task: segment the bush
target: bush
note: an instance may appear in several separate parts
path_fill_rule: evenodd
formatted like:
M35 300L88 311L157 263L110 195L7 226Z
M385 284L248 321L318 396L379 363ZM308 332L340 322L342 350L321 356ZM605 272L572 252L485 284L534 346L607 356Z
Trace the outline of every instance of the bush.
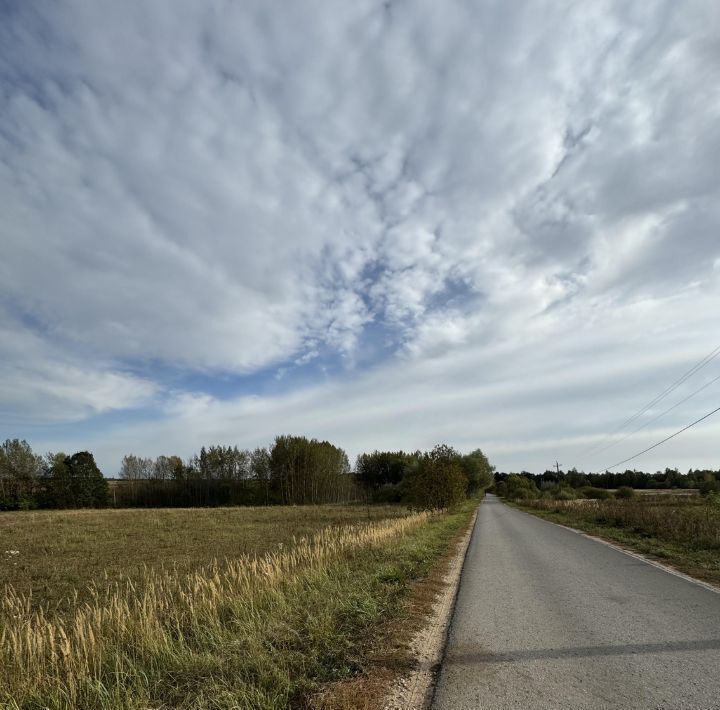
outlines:
M635 497L635 490L628 486L622 486L615 492L615 497L619 499L629 499Z
M563 487L558 487L558 489L551 492L551 495L554 500L562 501L575 500L578 498L576 491L571 488Z
M504 493L500 494L511 500L529 500L538 498L540 493L534 482L528 477L516 474L511 474L504 480Z
M589 499L604 500L609 499L613 496L608 490L600 488L596 488L588 486L583 488L579 490L585 498Z
M460 463L461 457L453 448L445 445L437 445L429 452L425 453L418 459L416 467L408 473L407 478L408 502L412 508L422 510L438 510L455 506L467 496L468 480Z
M720 492L720 485L716 479L711 475L707 474L699 487L700 494L703 496L707 496L711 494Z

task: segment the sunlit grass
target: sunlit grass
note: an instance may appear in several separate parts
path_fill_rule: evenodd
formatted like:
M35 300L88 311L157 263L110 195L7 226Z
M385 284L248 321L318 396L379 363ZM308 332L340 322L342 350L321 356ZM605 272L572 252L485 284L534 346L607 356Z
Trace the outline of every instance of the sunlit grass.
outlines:
M136 580L92 587L85 600L55 616L32 603L29 596L7 588L0 601L0 706L11 708L267 708L295 706L321 683L357 672L364 636L390 609L409 578L440 553L469 516L470 507L455 515L418 514L327 528L259 555L244 554L222 564L213 563L189 573L149 568ZM387 569L394 570L389 582Z
M327 525L342 525L403 515L407 512L398 506L286 506L255 508L198 508L186 509L41 511L0 513L0 591L5 584L11 584L17 592L32 596L33 604L64 609L77 593L83 601L88 583L111 583L130 578L142 585L146 568L165 567L188 573L215 560L234 559L244 554L259 554L274 550L294 537L307 537ZM16 550L11 560L4 550Z

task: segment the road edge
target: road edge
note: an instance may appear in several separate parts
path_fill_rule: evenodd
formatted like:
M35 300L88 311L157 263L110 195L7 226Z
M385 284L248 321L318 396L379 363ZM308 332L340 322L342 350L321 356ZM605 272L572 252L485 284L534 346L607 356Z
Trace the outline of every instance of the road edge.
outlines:
M567 530L571 532L609 547L615 550L645 563L717 594L720 594L720 587L704 581L680 571L670 565L659 562L629 547L624 547L619 544L561 523L555 522L541 516L537 515L515 506L508 506L520 512L547 523ZM506 505L505 501L501 501Z

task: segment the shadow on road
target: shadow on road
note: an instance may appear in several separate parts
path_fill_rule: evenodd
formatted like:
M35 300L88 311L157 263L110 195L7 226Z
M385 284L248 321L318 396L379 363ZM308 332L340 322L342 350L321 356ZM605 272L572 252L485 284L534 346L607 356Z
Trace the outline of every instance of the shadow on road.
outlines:
M445 665L462 666L493 663L509 663L536 660L561 659L568 659L580 657L594 657L651 654L690 651L720 650L720 639L706 639L704 640L668 642L658 643L576 647L551 649L521 650L500 654L494 653L451 651L445 659Z

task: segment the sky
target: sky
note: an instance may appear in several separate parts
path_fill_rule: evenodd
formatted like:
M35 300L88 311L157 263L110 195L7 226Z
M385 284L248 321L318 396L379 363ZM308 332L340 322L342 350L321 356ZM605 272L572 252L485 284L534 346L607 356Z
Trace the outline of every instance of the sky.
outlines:
M720 344L720 5L714 0L611 2L448 0L326 1L208 0L0 0L0 437L26 438L37 452L91 450L106 476L117 475L123 454L189 456L204 444L266 445L283 432L330 440L354 455L376 449L425 449L443 441L465 452L480 447L501 471L543 471L556 463L593 472L633 455L720 405L720 356L614 437L607 436ZM720 413L628 465L644 470L720 467ZM703 386L703 390L655 421L657 416Z

